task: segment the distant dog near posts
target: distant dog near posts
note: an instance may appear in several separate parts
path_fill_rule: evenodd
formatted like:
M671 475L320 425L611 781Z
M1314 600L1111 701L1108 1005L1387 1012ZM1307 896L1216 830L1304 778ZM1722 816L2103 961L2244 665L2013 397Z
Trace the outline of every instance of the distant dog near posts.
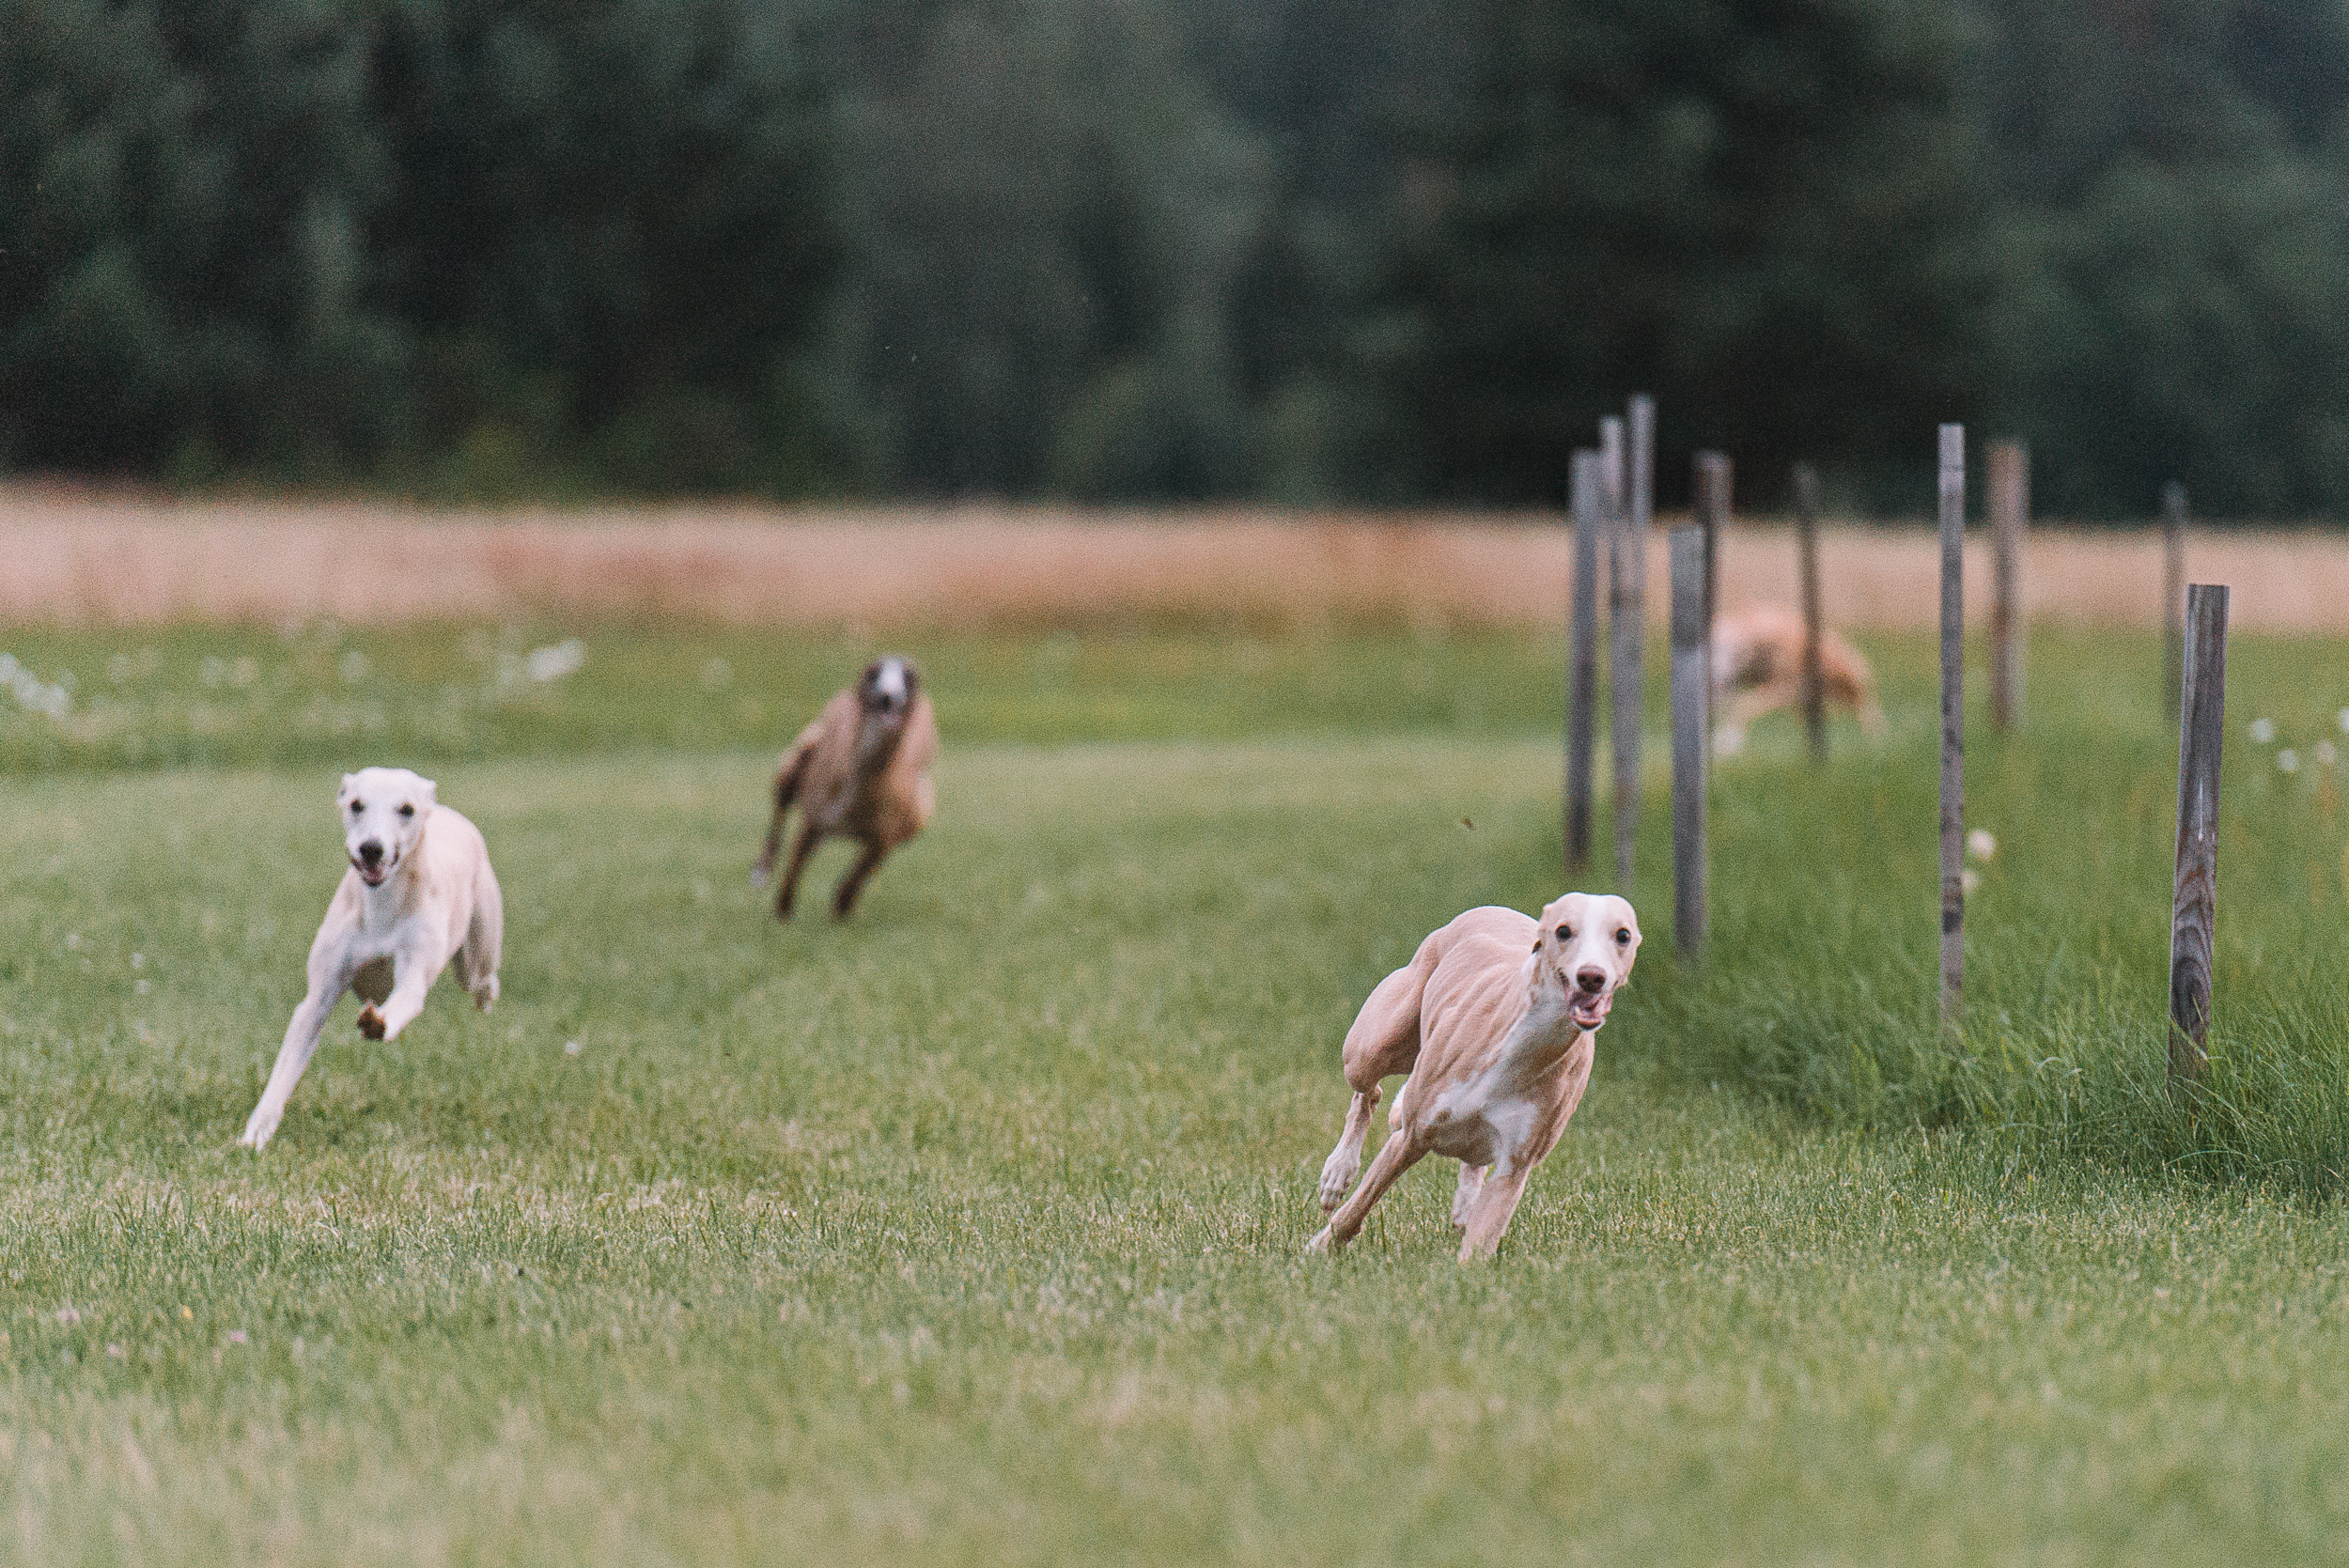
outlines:
M1569 893L1545 908L1538 922L1514 909L1487 906L1467 911L1423 940L1410 963L1386 976L1368 997L1343 1043L1344 1076L1354 1092L1339 1140L1321 1172L1317 1200L1330 1220L1308 1244L1308 1252L1338 1251L1359 1233L1371 1207L1409 1167L1429 1154L1457 1158L1461 1168L1450 1218L1462 1232L1460 1262L1494 1254L1534 1167L1554 1148L1587 1085L1595 1059L1595 1037L1633 965L1641 935L1631 904L1619 896ZM1408 1073L1390 1117L1391 1133L1357 1189L1363 1145L1386 1077Z
M420 1013L432 984L453 960L458 982L483 1012L498 998L502 939L502 894L480 831L465 816L436 802L436 784L404 768L371 768L343 777L336 800L349 862L307 956L307 993L295 1011L266 1087L238 1141L257 1151L271 1141L293 1089L319 1043L326 1020L345 991L356 991L366 1003L356 1020L362 1036L378 1041L394 1038Z
M1711 637L1711 671L1714 712L1719 716L1715 748L1724 755L1741 752L1748 728L1756 718L1781 707L1798 706L1802 700L1803 624L1799 613L1781 605L1757 605L1718 617ZM1886 725L1869 664L1860 653L1833 630L1822 630L1819 651L1823 701L1853 714L1870 735L1881 735Z
M891 655L870 663L854 688L837 692L782 758L773 785L773 811L763 850L750 876L753 887L764 887L780 853L786 815L796 805L801 814L800 827L773 908L777 919L790 919L800 878L812 853L823 839L835 836L855 839L863 851L835 889L832 906L836 920L849 915L863 886L888 854L921 831L935 808L935 785L928 772L939 748L933 712L913 664Z

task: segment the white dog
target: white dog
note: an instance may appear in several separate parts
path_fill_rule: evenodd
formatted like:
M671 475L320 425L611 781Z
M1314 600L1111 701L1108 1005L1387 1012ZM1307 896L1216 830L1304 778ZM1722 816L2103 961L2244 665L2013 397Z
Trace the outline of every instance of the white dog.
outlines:
M1632 906L1622 897L1570 893L1545 908L1538 924L1517 910L1488 906L1465 912L1423 940L1410 963L1388 975L1369 996L1343 1044L1344 1073L1355 1092L1341 1137L1322 1171L1317 1196L1330 1221L1309 1242L1308 1251L1334 1251L1352 1240L1380 1195L1410 1166L1431 1152L1462 1161L1451 1219L1463 1231L1460 1262L1495 1252L1532 1169L1556 1144L1586 1088L1595 1057L1595 1036L1632 969L1641 936ZM1351 1200L1346 1196L1361 1169L1361 1150L1385 1077L1410 1074L1396 1099L1388 1138Z
M454 957L458 981L484 1012L496 1001L502 934L502 897L481 833L464 815L435 803L436 784L406 769L372 768L344 777L336 799L350 862L309 952L306 996L295 1011L267 1085L239 1141L257 1150L269 1143L291 1093L319 1044L327 1018L346 990L355 990L366 1003L357 1018L360 1032L371 1041L393 1038L420 1013L429 987Z

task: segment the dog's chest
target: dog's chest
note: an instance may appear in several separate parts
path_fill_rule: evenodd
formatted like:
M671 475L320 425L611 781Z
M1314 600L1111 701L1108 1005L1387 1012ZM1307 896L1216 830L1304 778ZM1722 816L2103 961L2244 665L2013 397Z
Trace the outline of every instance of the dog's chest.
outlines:
M1510 1028L1501 1046L1483 1061L1463 1064L1467 1070L1438 1089L1423 1119L1433 1152L1480 1166L1500 1162L1515 1166L1548 1125L1573 1066L1572 1054L1579 1031L1561 1003L1540 999Z

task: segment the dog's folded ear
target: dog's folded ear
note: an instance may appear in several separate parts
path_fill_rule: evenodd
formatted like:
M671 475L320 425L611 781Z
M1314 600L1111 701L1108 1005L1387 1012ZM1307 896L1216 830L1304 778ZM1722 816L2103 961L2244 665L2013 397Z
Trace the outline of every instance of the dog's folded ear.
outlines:
M429 779L419 779L422 792L423 803L429 805L437 805L437 782Z

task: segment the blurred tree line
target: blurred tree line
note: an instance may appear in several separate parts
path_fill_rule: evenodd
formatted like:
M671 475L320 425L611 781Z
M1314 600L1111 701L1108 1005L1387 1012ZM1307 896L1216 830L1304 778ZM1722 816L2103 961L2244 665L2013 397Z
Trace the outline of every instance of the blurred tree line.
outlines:
M1852 505L1925 510L1937 420L2029 438L2043 512L2136 515L2176 475L2206 514L2297 515L2349 507L2349 4L2345 0L0 0L0 466L205 483L372 484L448 499L553 494L976 495L1383 503L1554 501L1570 450L1632 389L1659 396L1667 499L1697 445L1731 451L1747 498L1768 505L1795 458L1820 460Z

